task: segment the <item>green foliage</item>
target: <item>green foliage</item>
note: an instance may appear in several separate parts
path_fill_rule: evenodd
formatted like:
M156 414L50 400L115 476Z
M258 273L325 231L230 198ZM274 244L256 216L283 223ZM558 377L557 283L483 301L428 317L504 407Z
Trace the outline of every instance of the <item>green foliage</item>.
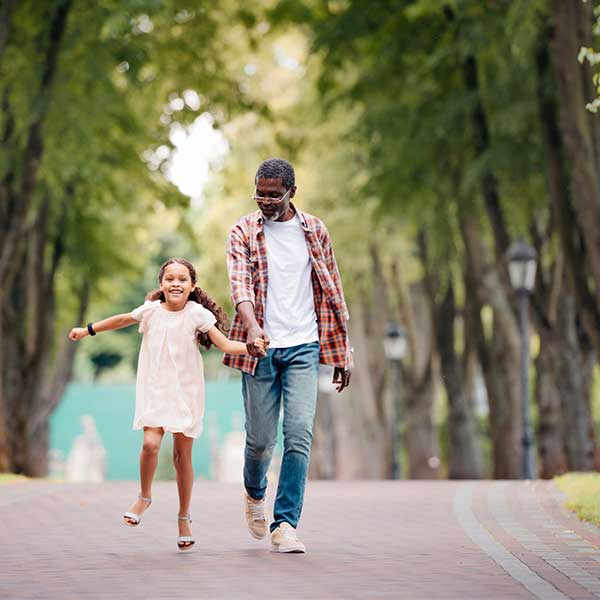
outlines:
M239 27L235 3L196 2L193 7L179 0L136 0L89 2L71 2L52 86L43 88L52 19L63 2L43 3L28 1L15 3L4 51L0 56L0 133L6 143L0 144L0 180L19 195L30 128L41 113L46 115L42 122L42 161L38 171L31 213L32 220L44 201L48 201L50 209L49 261L54 248L60 248L61 260L56 277L58 342L63 340L62 332L72 325L83 283L91 284L93 312L115 308L129 310L142 302L147 291L154 287L158 261L173 253L189 254L196 246L185 215L190 202L165 180L166 161L156 161L155 149L162 145L172 149L169 137L173 125L186 125L207 109L222 119L251 104L229 71L232 32ZM200 106L174 102L188 89L200 94ZM150 279L145 274L148 262L153 264ZM130 335L132 348L137 346L137 336ZM107 347L100 352L116 352Z
M596 98L586 105L586 108L593 113L597 113L600 108L600 72L598 72L598 64L600 64L600 52L598 52L593 48L583 46L580 50L578 57L580 63L588 63L594 70L592 81L597 94ZM596 5L593 10L596 21L594 28L594 35L600 35L600 6ZM581 0L586 3L590 0Z
M299 185L298 206L323 217L331 232L349 296L359 298L370 277L369 244L376 239L383 247L384 261L400 255L410 277L421 275L412 251L418 231L429 233L431 257L442 277L459 276L463 261L458 225L462 214L476 215L489 239L480 193L482 176L492 168L500 182L503 207L511 232L524 233L534 218L546 222L546 193L535 95L534 56L541 19L548 9L544 0L498 2L416 0L252 2L196 3L193 7L175 0L102 1L74 3L45 126L45 149L38 194L52 197L53 223L66 248L58 278L61 300L59 323L67 325L75 304L69 299L87 280L94 284L93 316L132 309L154 285L154 273L163 258L180 253L198 263L202 285L231 311L223 247L229 228L239 216L256 208L249 200L255 167L268 155L284 155L296 163ZM174 123L188 124L206 109L214 115L230 142L231 153L224 171L214 176L202 207L190 210L186 199L164 180L168 157L158 160L154 152L161 144L172 150L169 133ZM0 149L0 169L5 168L23 148L28 124L35 113L30 91L38 88L49 7L26 1L18 6L14 36L1 63L0 98L6 96L15 124L12 150ZM477 157L472 146L471 114L474 99L463 83L463 63L468 56L477 57L482 101L490 121L490 147ZM173 108L172 101L191 88L201 94L201 108ZM131 339L126 362L131 362L139 339L132 328L122 335Z
M329 142L337 145L318 160L320 170L332 165L332 175L344 183L336 190L344 199L344 210L363 215L361 223L369 223L388 255L394 252L382 231L392 232L391 238L416 239L417 232L427 232L432 263L443 279L454 273L460 297L463 250L458 227L462 215L479 218L483 235L493 247L481 193L483 178L492 172L499 182L501 206L511 235L524 235L533 220L548 221L543 145L540 134L535 71L535 54L541 27L549 6L543 0L521 0L505 3L458 0L441 3L434 0L378 0L367 3L351 0L344 2L280 2L270 13L273 24L283 30L290 24L306 26L311 36L310 67L318 94L302 103L312 109L312 123L321 130L320 143L331 122ZM480 98L490 131L487 147L477 151L472 112ZM465 63L475 59L479 82L478 97L465 85ZM306 135L304 159L318 152L318 135ZM410 259L410 242L405 243L403 260ZM368 217L364 210L365 205L373 208Z

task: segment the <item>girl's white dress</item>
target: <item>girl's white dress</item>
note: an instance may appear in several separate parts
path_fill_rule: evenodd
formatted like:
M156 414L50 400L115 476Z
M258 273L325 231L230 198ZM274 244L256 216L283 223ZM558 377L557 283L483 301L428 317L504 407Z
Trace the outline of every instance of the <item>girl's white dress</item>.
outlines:
M198 438L202 433L204 409L204 377L202 356L198 349L195 333L198 329L205 333L216 324L216 318L211 312L196 302L188 301L184 308L178 311L170 311L162 306L160 300L146 302L131 312L131 317L140 322L139 330L143 335L138 362L136 389L136 406L133 429L141 429L145 427L160 427L169 432L180 432L189 437Z

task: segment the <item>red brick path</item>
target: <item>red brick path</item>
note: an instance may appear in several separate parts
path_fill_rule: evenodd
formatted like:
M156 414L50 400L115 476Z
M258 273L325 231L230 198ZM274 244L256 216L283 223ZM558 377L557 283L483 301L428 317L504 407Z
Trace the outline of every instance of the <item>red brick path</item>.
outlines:
M176 483L159 481L154 488L154 501L137 530L123 526L119 517L137 495L137 484L112 482L97 486L36 482L0 485L0 598L13 599L213 599L257 598L261 600L294 598L313 599L463 599L600 598L600 530L579 522L561 507L559 494L551 482L309 482L299 536L309 549L307 555L280 555L269 552L269 543L254 541L245 530L240 486L197 482L192 507L196 549L184 554L176 549Z

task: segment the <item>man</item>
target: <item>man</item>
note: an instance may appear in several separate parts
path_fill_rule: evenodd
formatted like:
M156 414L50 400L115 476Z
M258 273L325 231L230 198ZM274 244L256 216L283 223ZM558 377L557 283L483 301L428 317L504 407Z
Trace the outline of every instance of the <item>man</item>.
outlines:
M328 232L321 220L298 210L291 202L296 193L294 168L284 159L271 158L263 162L256 173L254 198L260 209L243 217L230 231L227 246L227 263L235 312L230 339L251 342L262 336L268 349L266 357L259 359L259 350L246 357L225 355L224 364L242 371L242 387L246 419L244 482L246 493L246 518L251 535L257 539L265 538L270 528L273 551L305 553L305 546L298 539L295 531L301 514L308 467L317 394L318 362L334 366L333 381L339 393L349 385L352 365L352 356L347 333L348 314L338 270ZM268 471L276 441L281 402L283 406L284 450L272 523L268 526L265 504Z

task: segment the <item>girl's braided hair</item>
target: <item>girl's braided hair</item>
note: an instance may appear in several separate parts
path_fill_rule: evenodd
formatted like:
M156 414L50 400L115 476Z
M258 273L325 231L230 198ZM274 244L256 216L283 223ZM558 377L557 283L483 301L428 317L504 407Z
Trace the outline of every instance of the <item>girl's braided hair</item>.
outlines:
M229 320L223 309L202 289L197 286L195 288L188 297L188 301L193 301L200 304L214 315L217 321L215 325L220 332L227 336L230 328ZM158 278L159 283L161 283L166 269L169 265L176 263L184 266L188 269L192 283L196 285L197 281L197 274L195 268L188 260L181 258L171 258L164 262L159 271ZM196 330L196 337L198 344L208 349L213 345L207 333ZM165 303L166 299L164 293L159 289L155 289L147 294L146 299L151 301L160 300Z

